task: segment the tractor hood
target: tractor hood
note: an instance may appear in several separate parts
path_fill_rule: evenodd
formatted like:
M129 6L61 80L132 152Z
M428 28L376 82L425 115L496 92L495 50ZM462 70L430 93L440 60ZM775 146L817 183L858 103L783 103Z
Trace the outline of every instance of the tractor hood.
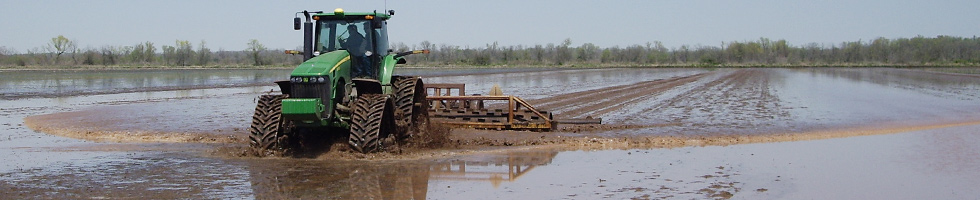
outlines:
M304 62L291 72L291 76L320 76L329 75L341 69L348 69L351 62L349 53L345 50L337 50L316 56Z

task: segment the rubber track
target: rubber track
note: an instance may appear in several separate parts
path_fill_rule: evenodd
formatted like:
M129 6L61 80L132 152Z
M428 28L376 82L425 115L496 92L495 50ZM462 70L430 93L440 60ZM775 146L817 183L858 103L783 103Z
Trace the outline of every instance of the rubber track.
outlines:
M379 94L365 94L358 97L353 106L353 112L350 125L350 130L349 143L351 148L359 152L366 153L376 152L382 149L380 142L382 132L385 127L392 125L385 122L385 107L387 103L387 95Z
M288 96L286 95L264 95L260 96L256 106L251 125L249 129L250 133L249 138L251 147L260 150L269 150L277 147L282 126L281 113L281 101Z
M424 88L420 84L422 83L420 79L415 77L397 77L393 85L395 98L395 107L401 111L401 116L397 116L397 119L402 121L407 127L403 128L404 131L417 128L427 116L428 107L422 107L429 105L425 101L425 95Z

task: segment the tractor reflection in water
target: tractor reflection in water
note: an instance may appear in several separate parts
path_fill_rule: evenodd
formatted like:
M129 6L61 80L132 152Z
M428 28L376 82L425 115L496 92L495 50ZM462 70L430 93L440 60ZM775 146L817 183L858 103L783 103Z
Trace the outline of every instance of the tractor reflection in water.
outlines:
M495 189L505 182L515 181L538 166L550 164L558 152L523 152L483 157L479 160L456 160L445 162L380 164L369 161L347 161L340 163L333 161L285 160L280 163L252 162L249 166L250 177L253 193L257 199L427 199L429 180L464 181L489 181Z

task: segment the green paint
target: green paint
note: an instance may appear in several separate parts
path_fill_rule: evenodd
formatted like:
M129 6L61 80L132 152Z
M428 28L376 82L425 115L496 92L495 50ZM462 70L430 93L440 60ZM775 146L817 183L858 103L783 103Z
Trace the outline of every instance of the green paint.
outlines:
M282 118L290 120L319 120L324 109L323 105L320 99L314 98L288 98L282 100Z

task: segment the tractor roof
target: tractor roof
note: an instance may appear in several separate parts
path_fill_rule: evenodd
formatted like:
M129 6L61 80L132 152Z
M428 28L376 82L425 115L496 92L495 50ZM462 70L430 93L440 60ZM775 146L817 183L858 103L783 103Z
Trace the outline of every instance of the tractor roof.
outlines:
M313 16L320 19L366 19L365 16L372 16L372 18L379 18L382 20L386 20L391 18L392 16L386 13L372 12L346 12L339 8L331 12L327 12L315 14Z

